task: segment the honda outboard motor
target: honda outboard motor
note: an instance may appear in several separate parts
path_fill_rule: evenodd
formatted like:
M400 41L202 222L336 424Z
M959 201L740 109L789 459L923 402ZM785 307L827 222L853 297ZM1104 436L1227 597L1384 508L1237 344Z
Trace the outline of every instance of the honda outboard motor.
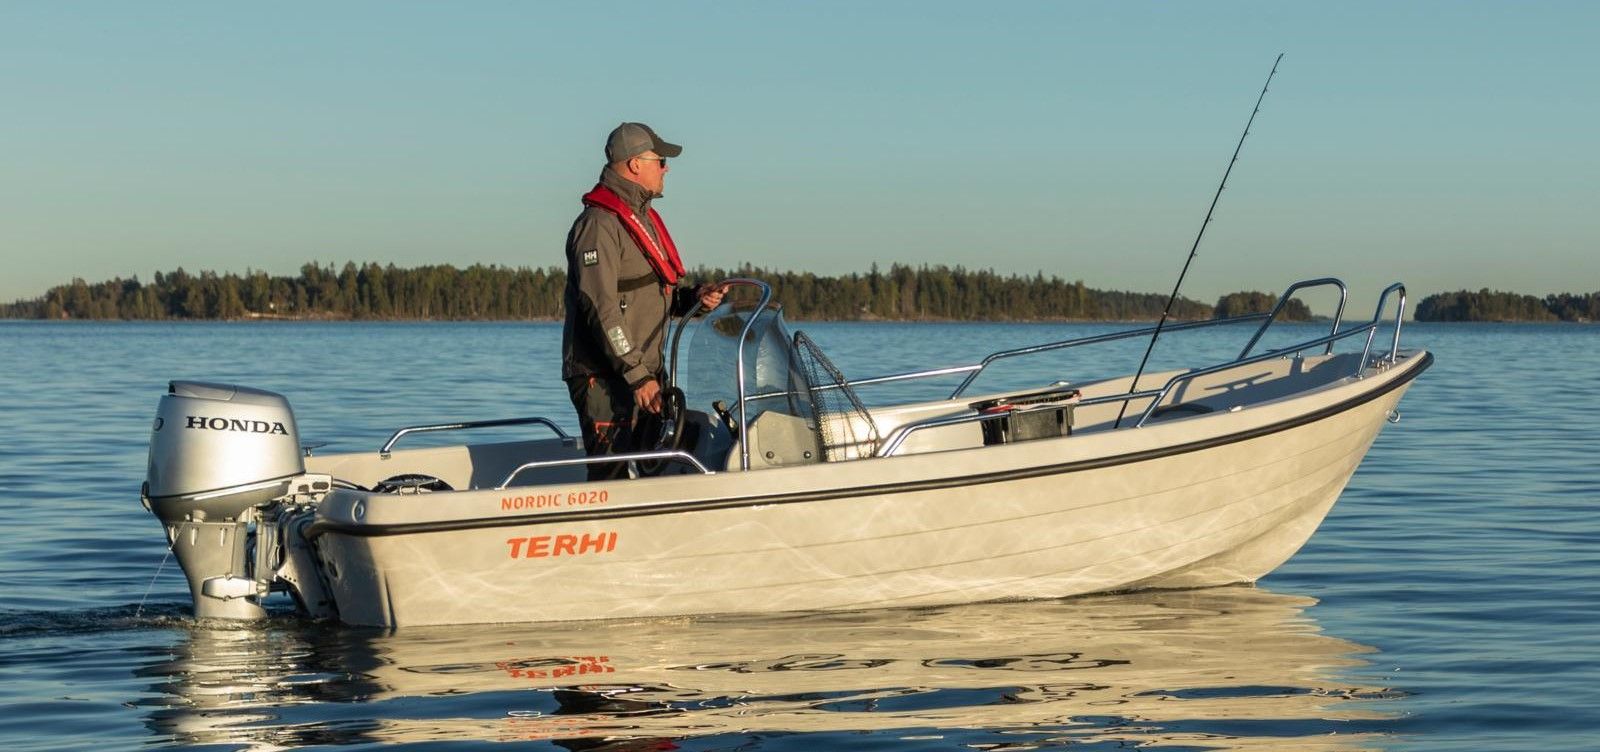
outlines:
M172 549L188 580L197 617L249 619L266 615L259 602L270 589L282 555L274 501L317 496L329 489L327 476L306 476L295 420L287 399L273 392L232 385L174 381L160 401L151 436L146 483L142 490L145 506L163 522Z

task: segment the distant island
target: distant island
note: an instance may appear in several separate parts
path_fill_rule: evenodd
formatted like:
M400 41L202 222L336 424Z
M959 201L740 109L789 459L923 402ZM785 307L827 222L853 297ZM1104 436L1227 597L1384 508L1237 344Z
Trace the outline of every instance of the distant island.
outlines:
M1483 289L1476 292L1460 291L1431 295L1418 302L1415 315L1416 321L1447 322L1553 322L1557 321L1587 323L1600 321L1600 292L1585 294L1560 293L1540 298L1529 295Z
M151 282L120 278L92 284L80 279L53 288L37 299L0 304L0 318L112 320L556 320L562 318L565 269L474 265L461 269L448 265L409 267L348 262L341 269L307 262L296 276L271 276L266 273L157 272ZM828 276L747 266L732 270L699 268L690 274L691 281L745 276L768 282L790 318L798 320L1155 320L1167 303L1167 295L1096 289L1043 274L1002 276L990 270L893 264L885 273L874 264L868 273ZM1222 297L1213 305L1181 297L1174 306L1175 319L1194 320L1268 311L1276 302L1275 294L1239 291ZM1286 320L1310 320L1311 310L1298 300L1291 300L1281 315Z

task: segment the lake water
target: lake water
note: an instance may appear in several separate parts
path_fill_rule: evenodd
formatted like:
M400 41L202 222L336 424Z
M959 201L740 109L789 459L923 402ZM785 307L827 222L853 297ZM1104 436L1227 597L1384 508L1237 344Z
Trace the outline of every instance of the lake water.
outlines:
M559 373L559 327L551 324L161 323L105 324L0 322L0 412L6 428L0 456L0 749L275 749L303 746L453 748L521 743L531 749L813 750L1234 749L1366 750L1600 749L1600 421L1600 327L1408 324L1404 343L1433 350L1438 362L1417 381L1322 528L1296 557L1256 586L912 610L378 631L304 622L285 614L255 625L197 624L188 618L188 593L155 520L138 505L151 416L169 378L238 382L285 393L295 406L303 441L333 441L327 451L375 450L396 426L546 413L573 427ZM1109 330L1089 324L801 324L851 377L975 361L994 349ZM1131 344L997 371L987 386L1026 385L1131 371L1143 344ZM1228 354L1246 331L1163 337L1157 366ZM939 388L898 386L889 396L939 393Z

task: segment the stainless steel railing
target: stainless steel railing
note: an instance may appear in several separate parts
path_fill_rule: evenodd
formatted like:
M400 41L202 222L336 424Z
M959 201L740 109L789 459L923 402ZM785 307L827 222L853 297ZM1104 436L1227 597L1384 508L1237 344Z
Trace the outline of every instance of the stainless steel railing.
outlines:
M549 460L534 461L522 464L510 472L494 490L504 490L519 474L532 469L610 463L630 462L640 460L669 460L689 465L702 474L714 474L703 463L688 452L671 450L660 450Z
M545 426L554 431L560 439L571 439L572 437L550 419L542 417L515 418L412 426L399 429L380 448L379 452L381 459L390 459L392 447L404 436L413 433L511 426L536 424Z
M1278 299L1266 320L1249 341L1238 357L1243 358L1247 356L1287 304L1297 290L1321 286L1336 286L1340 294L1339 301L1330 331L1330 335L1337 332L1342 321L1342 317L1348 298L1348 289L1342 281L1335 278L1321 278L1297 282L1291 285ZM1325 354L1332 354L1333 343L1329 342Z
M1287 354L1326 344L1326 353L1331 354L1337 341L1365 334L1366 340L1361 358L1357 361L1354 376L1359 378L1366 367L1392 365L1398 358L1400 334L1406 301L1404 284L1396 283L1383 290L1372 320L1340 331L1339 327L1348 294L1343 282L1331 277L1298 282L1290 286L1271 312L1200 322L1193 322L1164 327L1167 331L1202 328L1252 320L1266 319L1236 359L1174 375L1162 387L1080 400L1077 407L1150 398L1150 402L1133 427L1143 427L1177 386L1193 379L1247 365L1283 357ZM1323 285L1338 286L1341 296L1333 327L1328 335L1282 347L1246 358L1284 307L1284 303L1296 290ZM950 400L959 397L989 363L1006 358L1106 342L1154 333L1152 328L1092 336L993 353L978 364L890 377L878 377L851 382L851 385L966 371L972 372L952 394ZM968 414L933 418L900 426L886 436L876 457L893 456L912 433L925 429L993 419L993 415ZM1385 360L1369 364L1372 341L1383 322L1383 313L1390 295L1398 291L1391 350Z
M1340 331L1348 297L1348 287L1338 278L1319 278L1299 281L1288 287L1270 312L1203 321L1181 323L1162 327L1163 331L1184 331L1256 321L1262 322L1236 359L1174 375L1160 388L1080 400L1079 406L1152 399L1133 427L1143 427L1163 401L1178 385L1199 377L1241 366L1278 358L1313 347L1325 346L1324 352L1330 355L1336 342L1363 334L1367 339L1354 375L1358 377L1369 364L1371 347L1390 296L1398 291L1392 346L1386 360L1370 364L1379 367L1398 359L1401 326L1406 304L1405 285L1396 282L1383 291L1371 321ZM947 399L957 400L989 366L1001 360L1152 335L1156 326L1070 339L991 353L976 363L870 377L816 388L820 390L857 387L959 374L968 374ZM1339 300L1329 334L1255 355L1250 355L1297 291L1329 285L1339 290ZM749 396L745 388L744 343L758 316L766 310L771 297L771 286L755 279L733 279L725 284L754 286L762 291L760 302L741 331L736 374L739 399L739 422L742 470L749 470L749 447L743 440L747 426L746 403L790 394L778 392ZM935 418L899 426L886 437L875 457L893 456L913 432L930 428L994 419L993 415L960 415ZM676 373L679 340L689 320L700 308L697 302L673 336L671 366Z
M990 364L999 360L1044 352L1096 344L1149 335L1156 331L1156 326L1141 329L1110 333L998 352L991 354L983 359L972 374L950 395L949 399L957 399ZM1164 331L1178 331L1234 324L1266 318L1269 314L1250 314L1242 316L1176 324L1160 327Z

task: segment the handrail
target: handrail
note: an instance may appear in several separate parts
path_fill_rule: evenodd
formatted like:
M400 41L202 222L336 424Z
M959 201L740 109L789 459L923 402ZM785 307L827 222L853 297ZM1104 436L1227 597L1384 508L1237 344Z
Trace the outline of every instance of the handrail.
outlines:
M1111 341L1147 335L1155 331L1157 327L1148 327L1142 329L1108 333L993 353L983 359L972 374L953 392L948 399L957 399L991 362L1006 358ZM1259 313L1234 317L1182 323L1162 327L1163 331L1176 331L1239 323L1264 318L1268 315Z
M1005 358L1147 335L1154 331L1154 327L1084 337L994 353L979 363L930 369L856 379L840 384L831 384L815 387L814 391L848 388L919 379L971 372L981 372L991 362ZM1164 331L1184 330L1239 323L1265 318L1268 314L1256 313L1221 319L1187 322L1163 327ZM957 399L980 374L972 373L947 399ZM790 396L790 391L764 393L750 397L751 401Z
M1383 291L1372 320L1341 332L1336 331L1324 337L1273 350L1248 359L1241 358L1233 361L1176 375L1168 381L1141 416L1135 426L1141 428L1176 384L1204 375L1279 357L1286 352L1299 350L1326 342L1330 354L1333 342L1366 332L1368 349L1377 329L1381 325L1383 309L1390 293L1398 289L1400 293L1395 320L1395 333L1389 361L1393 363L1398 357L1400 331L1405 301L1405 289L1403 283L1394 283ZM1367 365L1368 352L1365 348L1356 365L1355 376L1359 377ZM1312 284L1326 280L1312 280L1304 284ZM1291 285L1290 292L1296 287Z
M757 305L748 318L740 333L737 354L736 375L738 395L739 430L741 453L741 470L748 470L750 466L748 442L744 440L747 424L744 345L757 318L766 311L772 295L771 287L763 281L749 278L733 278L720 281L724 287L741 286L753 286L760 290L761 295ZM683 317L683 321L673 334L669 366L671 376L676 383L677 369L677 356L680 339L689 322L703 307L697 299Z
M1326 352L1331 354L1334 342L1366 333L1366 349L1357 364L1355 375L1359 377L1365 367L1373 338L1382 321L1383 311L1390 293L1399 292L1395 321L1396 329L1388 362L1393 363L1398 357L1400 330L1406 299L1406 291L1403 283L1396 283L1383 290L1372 320L1339 332L1337 328L1328 335L1259 354L1175 375L1160 388L1081 399L1076 407L1153 398L1133 427L1143 427L1160 406L1162 400L1179 384L1198 377L1283 357L1284 353L1301 350L1321 344L1328 344ZM914 431L993 419L1003 414L969 413L955 416L937 417L898 426L885 439L875 457L893 456ZM1118 338L1106 334L1047 345L997 353L985 359L983 365L1000 357L1104 341ZM1247 316L1177 325L1186 328L1267 317L1271 314L1251 314ZM1284 299L1298 287L1333 282L1342 285L1338 280L1309 280L1291 287ZM1335 326L1342 317L1342 302ZM967 387L965 382L952 399Z
M951 416L930 418L896 427L884 441L876 457L886 457L894 455L912 433L925 429L972 422L980 422L1007 415L1009 413L983 413L979 412ZM1075 408L1093 405L1118 402L1156 396L1160 390L1151 389L1130 393L1121 393L1090 398L1083 398L1073 403Z
M526 470L549 467L570 466L652 459L667 459L679 461L694 467L702 474L710 475L714 473L692 455L684 451L657 450L631 453L589 456L556 460L546 460L524 463L509 473L506 477L494 490L504 490L520 474Z
M1381 293L1374 316L1374 323L1381 319L1384 307L1390 293L1399 290L1398 301L1395 319L1395 328L1389 361L1391 364L1397 359L1401 329L1407 296L1404 284L1397 282L1388 287ZM1375 326L1369 333L1362 357L1361 362L1366 363L1376 331Z
M1174 376L1160 389L1150 389L1083 399L1076 403L1077 407L1109 403L1123 402L1150 397L1155 398L1133 427L1142 427L1153 414L1158 405L1177 383L1200 376L1231 369L1239 366L1281 358L1284 350L1275 350L1245 359L1232 361ZM900 426L890 433L876 457L887 457L895 454L911 433L925 429L989 420L1007 413L974 413L926 419ZM1367 324L1340 333L1301 343L1299 347L1307 347L1346 338L1374 328L1375 324Z
M979 363L892 374L852 380L839 384L830 384L814 387L813 392L927 378L970 372L981 372L990 362L1004 358L1146 335L1154 331L1154 327L1095 335L994 353ZM1163 327L1164 331L1192 329L1247 322L1267 317L1264 312L1233 317L1182 323ZM791 396L793 392L779 391L759 394L748 398L752 401ZM965 391L978 374L974 373L946 399L955 399Z
M995 412L991 413L975 412L974 413L928 419L900 426L893 430L885 440L875 457L892 457L913 432L924 429L975 422L982 422L1010 416L1009 412Z
M811 391L817 392L862 386L868 386L897 381L912 380L947 375L975 370L982 367L976 364L933 369L852 380L841 383L832 383L813 387ZM773 391L753 395L748 398L752 402L783 397L803 396L801 392L783 391Z
M1406 291L1403 283L1396 283L1383 290L1371 321L1340 331L1348 298L1348 288L1341 280L1329 277L1296 282L1287 289L1270 312L1183 323L1162 327L1168 331L1195 329L1260 320L1264 321L1239 356L1231 361L1175 375L1160 388L1080 400L1079 406L1153 398L1134 427L1143 427L1176 386L1194 378L1280 357L1289 352L1326 344L1325 354L1332 354L1335 342L1365 333L1368 342L1354 374L1360 377L1390 294L1399 291L1394 332L1389 359L1392 364L1398 357L1401 325L1406 303ZM1252 356L1248 356L1293 295L1303 288L1335 285L1341 294L1329 334ZM1144 336L1156 330L1154 326L1140 329L1102 334L991 353L978 363L871 377L819 388L846 388L964 373L969 374L947 399L958 399L991 363L1008 358ZM724 283L757 286L763 293L760 304L747 321L740 337L738 375L741 438L747 430L745 403L788 394L785 392L746 396L743 344L755 322L770 300L771 288L756 279L733 279ZM899 450L911 433L924 429L994 419L988 415L972 414L933 418L896 427L873 456L889 457ZM671 365L676 370L678 343L685 326L680 326L673 338ZM749 470L749 445L741 440L741 470ZM698 301L687 316L699 311Z
M849 387L866 386L892 382L942 376L982 369L982 364L971 364L969 365L955 366L879 376L853 380L840 384L832 384L817 388L817 391Z
M1348 297L1348 290L1344 282L1336 278L1327 277L1300 281L1292 284L1278 299L1265 321L1241 352L1239 358L1245 358L1262 337L1296 291L1302 289L1329 285L1339 287L1340 298L1330 331L1330 335L1337 332L1342 321L1342 316ZM1333 342L1329 342L1324 354L1331 354Z
M402 436L412 433L519 425L539 424L550 428L562 439L571 439L572 437L550 419L542 417L517 418L424 425L407 427L397 430L379 450L380 458L390 459L392 448Z
M1157 394L1134 427L1142 427L1159 405L1177 384L1197 377L1232 369L1241 366L1282 358L1285 352L1302 349L1325 343L1329 344L1376 328L1377 323L1370 323L1344 331L1307 341L1284 348L1267 352L1247 358L1242 358L1208 367L1189 371L1173 376ZM1357 369L1357 376L1364 365L1358 362Z

